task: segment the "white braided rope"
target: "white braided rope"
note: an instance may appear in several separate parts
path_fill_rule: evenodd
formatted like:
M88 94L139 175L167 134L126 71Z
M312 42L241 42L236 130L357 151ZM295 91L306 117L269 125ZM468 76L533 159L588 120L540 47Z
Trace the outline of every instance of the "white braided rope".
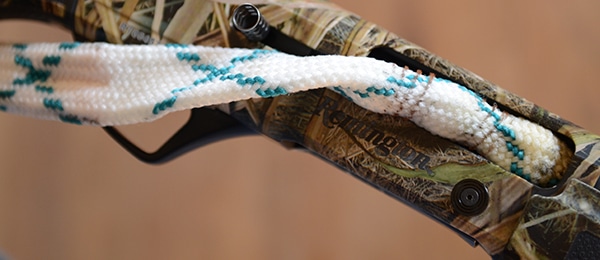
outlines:
M561 155L561 144L551 132L526 120L502 113L489 105L473 92L447 80L427 77L389 63L361 57L328 56L298 57L271 51L174 45L152 46L121 46L98 43L82 44L65 43L0 46L0 110L35 117L83 124L114 125L129 124L153 120L169 112L253 98L267 97L324 87L330 87L365 108L375 112L393 114L408 118L433 133L473 148L490 160L507 170L531 179L535 183L544 183L557 177L563 166L557 166Z

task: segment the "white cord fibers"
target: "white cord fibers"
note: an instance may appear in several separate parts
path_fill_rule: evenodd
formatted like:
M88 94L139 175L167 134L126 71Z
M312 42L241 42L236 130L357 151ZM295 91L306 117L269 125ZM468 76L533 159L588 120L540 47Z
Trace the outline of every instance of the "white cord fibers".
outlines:
M526 120L502 112L488 104L474 92L447 80L424 76L392 64L365 57L323 56L299 57L273 51L223 48L181 45L138 46L97 43L61 43L0 46L0 110L30 116L79 124L104 125L123 125L154 120L169 112L254 98L277 96L317 88L330 87L365 108L375 112L399 115L410 119L418 125L433 133L470 147L498 165L535 183L546 183L559 177L565 167L561 153L565 148L551 132Z

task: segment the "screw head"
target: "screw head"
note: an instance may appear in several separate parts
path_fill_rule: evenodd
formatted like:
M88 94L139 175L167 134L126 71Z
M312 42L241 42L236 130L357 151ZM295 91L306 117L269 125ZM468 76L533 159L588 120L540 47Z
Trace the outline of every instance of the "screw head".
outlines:
M477 180L471 179L464 179L457 183L454 187L451 193L451 200L454 210L459 214L467 216L473 216L481 214L486 209L489 202L489 195L486 186Z

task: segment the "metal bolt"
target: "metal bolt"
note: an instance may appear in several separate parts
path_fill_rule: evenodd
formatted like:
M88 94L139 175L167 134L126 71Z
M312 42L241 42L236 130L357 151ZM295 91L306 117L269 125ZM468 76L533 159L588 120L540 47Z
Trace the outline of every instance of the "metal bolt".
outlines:
M451 193L451 200L453 207L457 213L462 215L469 216L473 216L481 214L487 207L489 200L489 195L486 187L480 182L476 180L472 179L464 179L457 183L454 187Z

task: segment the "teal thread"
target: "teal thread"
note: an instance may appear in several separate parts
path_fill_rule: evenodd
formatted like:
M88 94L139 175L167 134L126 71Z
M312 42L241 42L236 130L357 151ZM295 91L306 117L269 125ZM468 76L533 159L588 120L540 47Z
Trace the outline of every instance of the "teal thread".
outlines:
M222 81L231 80L235 80L237 84L243 86L248 85L259 84L261 85L267 82L260 76L251 77L247 77L240 73L234 74L230 74L231 69L235 68L235 65L231 65L223 68L218 68L213 65L207 64L201 64L199 65L192 65L192 69L195 71L209 72L207 73L205 78L198 79L194 81L194 85L197 85L211 81L218 77Z
M423 75L419 75L417 78L417 80L423 83L428 83L429 81L429 77Z
M416 87L416 83L413 81L406 78L407 77L400 79L396 79L395 77L391 76L387 78L387 80L388 82L393 83L399 86L407 88L414 88Z
M0 99L8 99L15 95L16 91L14 90L2 90L4 91L0 91Z
M243 79L244 77L244 75L240 73L236 73L238 74L234 74L224 75L220 77L220 80L224 81L226 80Z
M269 88L268 88L264 90L262 89L257 89L256 92L258 95L264 98L268 98L277 96L281 95L285 95L288 94L287 91L279 86L273 89Z
M78 42L64 42L59 44L59 50L70 50L75 48L79 46L81 44Z
M441 78L437 78L437 77L433 79L435 80L433 81L438 82L453 83L453 82L447 79ZM466 89L466 88L460 85L459 86L461 87ZM474 92L473 94L475 94Z
M356 90L352 92L358 95L362 98L367 98L369 97L369 93L373 93L377 95L390 96L395 94L395 90L394 89L376 88L375 86L371 86L366 89L366 92L361 92L357 90Z
M43 101L43 103L44 107L45 107L52 110L60 111L64 111L63 105L61 100L57 99L44 98Z
M175 93L186 91L194 87L192 86L187 86L189 87L184 87L175 89L170 92L173 94L177 94Z
M20 55L16 55L14 60L15 64L28 70L26 74L25 78L17 78L12 81L13 85L26 85L31 84L35 82L45 82L51 74L51 72L47 70L42 70L34 68L31 60Z
M340 86L336 86L332 88L334 89L334 90L340 94L345 98L351 101L353 101L351 97L350 97L342 90Z
M51 94L55 91L54 90L52 87L49 86L37 85L35 87L35 91L38 92L44 93Z
M197 79L194 83L194 85L199 85L197 84L205 83L211 81L217 77L219 76L224 76L230 73L230 70L236 66L232 65L229 65L231 66L221 68L217 68L216 66L208 64L202 64L198 65L192 65L192 69L195 71L209 72L207 73L205 78L201 79ZM224 80L223 77L221 77L221 80Z
M59 119L63 122L68 123L79 125L83 124L82 123L82 122L77 116L68 114L66 115L59 115Z
M494 112L490 107L485 104L483 100L479 97L478 100L478 105L483 111L487 113L494 118L495 122L494 123L495 128L502 133L505 137L509 137L513 140L516 140L516 135L514 131L508 127L501 124L500 125L501 115L499 114Z
M188 48L189 46L189 45L177 43L168 43L164 45L165 47L170 48Z
M156 104L154 107L152 112L156 115L165 110L173 106L177 99L177 96L172 96L172 97Z
M483 102L478 102L478 106L485 112L486 112L492 116L493 118L494 116L495 121L499 121L501 120L501 116L493 111L492 109L486 106L485 106Z
M411 74L404 76L405 78L411 80L415 80L417 74Z
M27 45L25 44L13 44L13 46L12 46L14 49L21 50L21 51L26 49L27 47Z
M7 107L3 105L0 105L0 111L7 111Z
M192 64L191 69L196 72L201 72L205 73L205 77L194 80L193 84L194 85L176 88L170 91L173 96L166 99L155 104L153 108L152 113L156 115L169 108L174 106L177 99L176 93L190 90L202 84L218 79L222 81L232 80L241 86L252 85L257 84L262 85L266 83L266 80L260 76L248 77L240 73L234 74L231 73L231 69L235 68L236 63L246 62L258 58L262 55L275 52L268 50L254 50L251 54L232 58L229 65L224 67L219 68L211 64ZM273 89L269 88L267 89L257 90L256 93L261 96L270 97L288 93L282 87L277 87ZM182 52L177 52L176 56L180 61L197 62L201 60L201 58L198 54ZM187 47L187 45L169 44L164 45L171 48Z
M517 155L516 155L519 160L523 160L524 158L524 151L522 150L518 150Z
M499 121L495 121L494 124L494 125L498 131L500 131L505 137L509 137L513 140L517 139L516 138L516 135L513 130L499 123Z
M277 52L272 50L267 50L257 49L259 50L255 50L249 55L236 57L232 58L230 62L233 64L240 62L250 61L259 57L260 57L260 55L272 53Z
M519 160L523 160L524 158L524 151L519 148L518 145L516 145L510 142L506 142L507 150L513 153L513 155L517 157Z
M42 61L43 65L48 66L58 66L61 60L61 57L59 56L45 56Z
M16 55L14 59L15 64L18 66L28 69L33 69L33 65L30 59L27 58L20 55Z
M512 162L510 166L510 171L512 172L516 172L516 171L518 167L517 163L516 162Z
M231 64L228 66L220 68L210 64L196 64L192 65L192 69L195 71L209 72L207 73L205 78L198 79L193 82L195 86L214 80L215 78L219 78L221 81L230 80L235 80L237 84L242 86L249 85L258 84L262 85L266 83L265 79L259 76L251 77L247 77L240 73L235 74L231 74L231 69L235 68L235 63L243 62L251 60L258 58L262 54L271 53L274 51L260 50L255 50L250 55L235 57L230 60Z
M493 124L496 129L503 134L509 152L514 156L517 161L523 161L525 157L525 152L512 142L516 140L516 133L507 126L500 123L502 118L500 114L496 113L479 95L463 86L456 84L461 89L477 99L477 103L481 110L489 114L494 120ZM421 83L429 82L429 78L419 74L411 74L399 79L392 76L388 77L387 81L401 87L410 88L414 88L417 86L415 81L423 82ZM393 90L379 89L370 86L365 92L355 91L353 92L363 98L368 98L370 93L389 96L394 94ZM531 178L530 175L523 172L523 168L518 167L518 162L513 162L510 166L510 171L528 180ZM438 78L432 79L437 82L452 83L452 82L446 79Z
M504 137L509 138L509 140L505 140L508 149L519 162L525 159L525 152L518 147L519 146L511 142L516 140L516 133L507 126L500 123L502 117L487 105L479 95L463 86L456 84L460 89L467 92L472 96L476 98L479 107L483 111L489 114L494 120L494 126L498 131L502 133ZM392 76L388 77L387 81L406 88L412 88L416 87L415 80L422 82L428 82L428 78L422 75L414 74L410 74L401 79L398 79ZM530 178L530 174L523 174L523 168L519 167L518 166L517 162L513 162L510 167L510 171L526 179ZM355 91L353 92L364 98L369 97L369 93L379 94L384 93L385 89L374 89L371 87L368 88L366 93ZM436 78L433 80L437 82L452 83L448 79ZM388 93L386 94L393 95L393 93Z
M519 167L517 162L512 162L510 166L510 170L511 172L516 174L521 177L525 177L524 173L523 172L523 168Z
M46 82L51 75L52 71L34 68L32 60L22 55L17 54L14 58L14 61L16 65L27 70L27 72L24 78L15 78L13 81L13 85L29 85L37 82L41 83ZM43 106L48 109L59 112L65 111L61 99L45 98L42 101ZM41 62L43 66L56 67L60 65L61 60L61 56L53 55L44 56ZM58 117L62 122L80 125L82 124L82 120L75 115L58 113ZM39 84L35 86L35 91L38 92L50 95L54 93L54 89L50 86ZM75 48L81 44L79 43L61 43L58 47L59 50L70 50ZM12 97L15 93L15 89L8 91L0 92L0 96ZM24 45L13 45L13 47L19 50L23 50L28 46ZM2 106L0 110L6 110L6 106Z
M359 97L363 98L367 98L370 97L368 92L364 93L363 93L358 90L355 90L352 92L356 94L360 96Z
M179 60L182 61L189 61L187 62L196 61L194 62L200 61L200 58L198 54L196 53L190 53L182 52L178 52L176 55Z
M31 70L27 73L25 78L18 78L14 80L13 81L13 85L28 85L38 81L41 82L46 82L46 81L50 75L50 71L42 70Z
M512 142L516 140L516 133L511 129L509 127L502 124L500 122L502 118L500 114L496 113L490 106L486 104L484 100L479 95L463 86L459 86L459 88L473 96L477 99L477 103L481 110L485 112L491 116L494 120L493 124L496 129L504 135L507 139L505 139L507 150L519 161L523 161L525 157L525 152ZM530 179L530 174L523 174L523 168L519 167L517 162L512 162L510 167L510 171L515 174L528 180Z
M238 84L244 86L244 85L263 84L266 82L263 78L259 76L254 76L256 77L250 78L239 79L235 82Z

